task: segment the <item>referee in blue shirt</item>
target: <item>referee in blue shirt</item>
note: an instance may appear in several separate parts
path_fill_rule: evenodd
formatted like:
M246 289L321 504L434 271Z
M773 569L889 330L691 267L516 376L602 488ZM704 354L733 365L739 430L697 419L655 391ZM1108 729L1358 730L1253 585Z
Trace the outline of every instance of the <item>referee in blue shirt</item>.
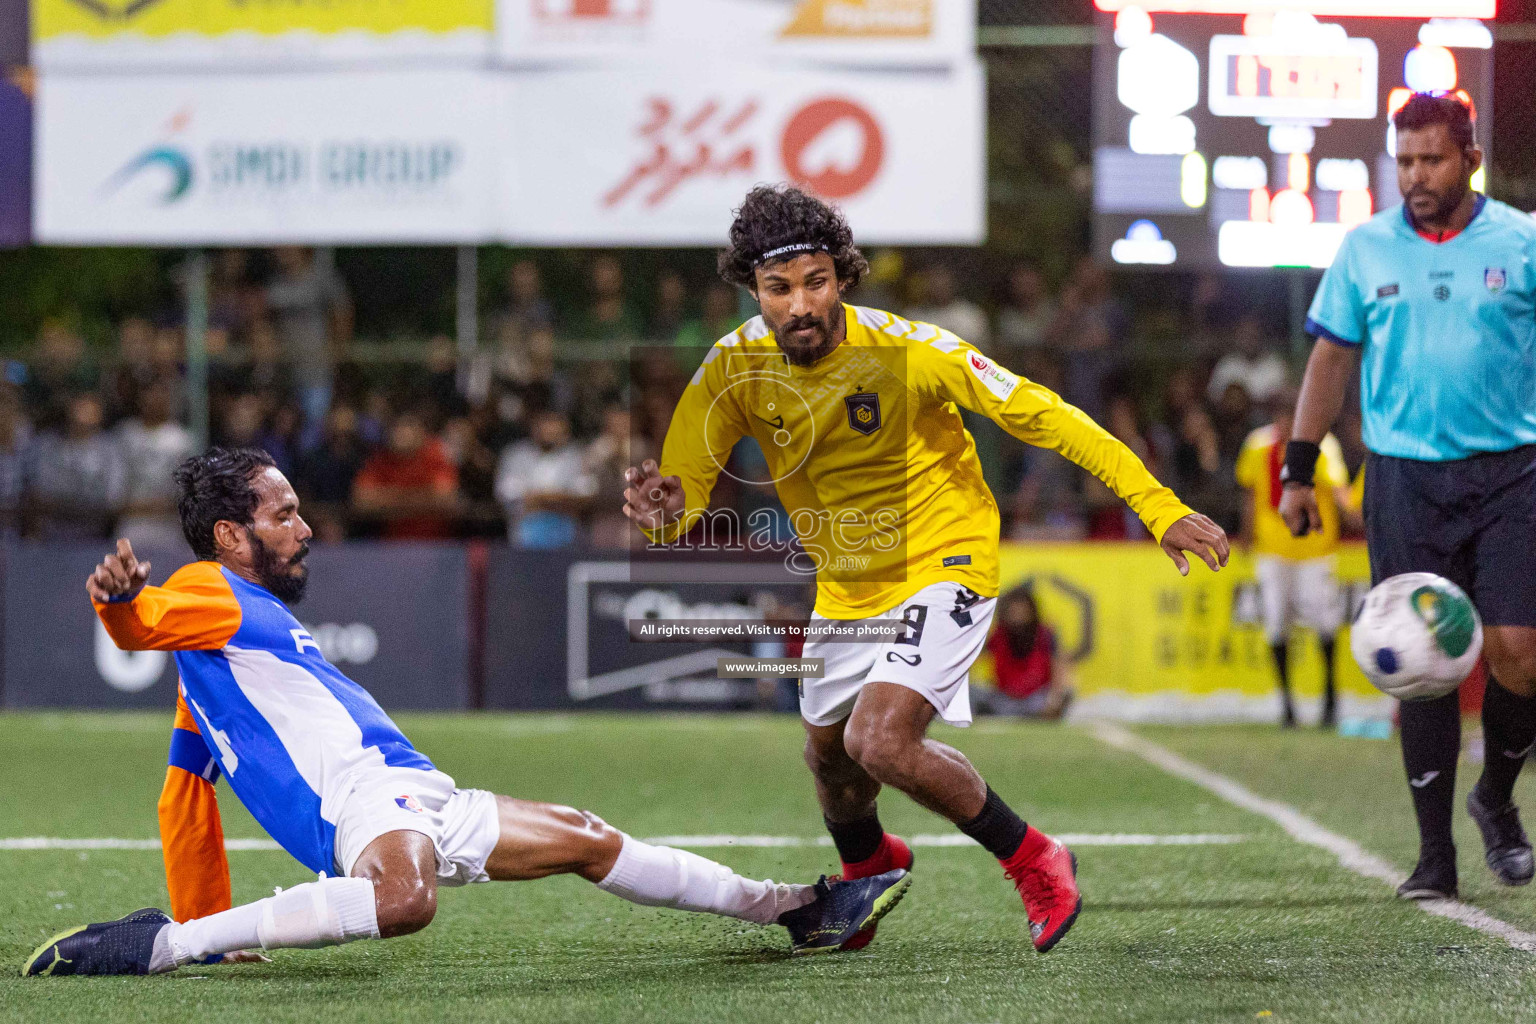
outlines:
M1532 849L1511 799L1514 783L1536 736L1536 219L1473 191L1469 181L1481 162L1468 109L1453 96L1417 94L1395 114L1398 180L1405 201L1349 232L1313 301L1306 327L1315 337L1285 462L1280 513L1298 536L1321 525L1312 480L1320 442L1340 411L1349 378L1358 360L1366 448L1365 519L1373 582L1406 572L1427 571L1449 578L1469 593L1485 623L1484 651L1490 673L1483 706L1486 763L1466 805L1483 836L1488 866L1501 884L1524 885L1533 877ZM1459 697L1454 693L1436 700L1401 704L1401 747L1420 832L1420 857L1414 873L1397 891L1407 899L1455 897L1458 887L1451 823L1460 734Z

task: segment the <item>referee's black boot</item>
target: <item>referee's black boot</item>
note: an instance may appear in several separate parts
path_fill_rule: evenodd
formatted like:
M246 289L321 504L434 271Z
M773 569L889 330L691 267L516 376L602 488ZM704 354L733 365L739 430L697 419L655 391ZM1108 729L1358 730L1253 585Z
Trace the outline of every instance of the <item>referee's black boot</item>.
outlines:
M1530 883L1536 871L1531 844L1520 822L1518 810L1512 802L1507 801L1500 807L1490 807L1483 801L1478 787L1474 786L1467 796L1467 811L1480 829L1485 847L1485 858L1489 868L1500 883L1510 886L1521 886Z
M1454 899L1458 897L1457 871L1454 846L1447 846L1422 847L1418 863L1410 877L1398 887L1397 892L1400 898L1413 900Z

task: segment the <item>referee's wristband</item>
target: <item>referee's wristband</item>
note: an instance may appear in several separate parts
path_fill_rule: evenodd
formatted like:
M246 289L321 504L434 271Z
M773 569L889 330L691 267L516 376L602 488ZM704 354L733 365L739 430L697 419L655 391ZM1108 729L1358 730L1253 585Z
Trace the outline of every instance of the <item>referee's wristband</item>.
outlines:
M1291 440L1287 442L1284 465L1281 470L1280 477L1282 485L1292 484L1310 487L1314 486L1315 467L1320 455L1320 444L1299 440Z

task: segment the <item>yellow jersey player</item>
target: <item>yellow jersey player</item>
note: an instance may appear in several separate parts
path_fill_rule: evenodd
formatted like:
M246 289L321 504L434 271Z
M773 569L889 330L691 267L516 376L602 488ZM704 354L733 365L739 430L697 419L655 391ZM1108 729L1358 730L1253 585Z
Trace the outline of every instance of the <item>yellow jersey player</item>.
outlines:
M682 396L670 424L660 460L626 471L625 512L655 543L674 543L715 527L723 513L709 513L710 494L735 443L746 436L756 439L803 552L794 558L817 575L817 599L803 655L824 660L823 676L802 678L800 706L808 738L805 755L846 878L912 865L911 849L879 824L875 799L882 785L893 786L953 823L998 858L1024 900L1036 949L1046 952L1067 932L1081 907L1073 856L1062 844L1028 825L987 785L963 754L925 735L935 714L959 726L969 723L968 669L984 645L999 585L999 515L959 409L982 413L1027 442L1058 451L1099 477L1135 510L1183 574L1192 552L1216 569L1228 560L1228 541L1216 523L1184 506L1124 445L1054 393L1008 371L947 330L841 301L868 268L840 212L792 187L759 186L738 210L719 264L722 278L750 290L762 312L711 348ZM875 642L832 641L830 627L863 619L896 625L895 636ZM735 532L749 547L773 534L765 524L749 522ZM856 949L870 941L872 928L843 946Z
M1336 638L1345 616L1343 595L1336 578L1336 551L1339 543L1341 512L1349 507L1349 477L1342 449L1331 434L1321 443L1316 465L1321 529L1302 537L1294 537L1278 511L1282 491L1280 477L1295 410L1297 389L1287 386L1271 400L1272 424L1254 430L1246 439L1235 467L1236 482L1246 490L1242 539L1251 545L1260 593L1263 627L1272 652L1280 686L1283 726L1294 727L1296 720L1289 684L1289 630L1296 622L1315 630L1324 658L1324 696L1319 725L1329 729L1335 724L1337 703L1334 667Z

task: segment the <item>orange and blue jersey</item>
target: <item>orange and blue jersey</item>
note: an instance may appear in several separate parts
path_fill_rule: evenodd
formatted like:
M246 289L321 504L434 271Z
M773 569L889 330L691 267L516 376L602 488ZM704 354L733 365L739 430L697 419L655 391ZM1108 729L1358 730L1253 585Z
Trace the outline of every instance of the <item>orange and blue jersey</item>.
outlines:
M370 769L388 767L433 770L433 763L416 749L365 690L333 667L305 628L272 593L211 562L197 562L179 569L162 587L145 587L129 600L94 604L98 615L115 644L126 650L168 650L174 653L185 703L203 745L200 752L189 739L178 738L183 769L192 774L201 752L207 752L253 817L291 855L317 873L336 872L334 848L336 817L357 780Z

